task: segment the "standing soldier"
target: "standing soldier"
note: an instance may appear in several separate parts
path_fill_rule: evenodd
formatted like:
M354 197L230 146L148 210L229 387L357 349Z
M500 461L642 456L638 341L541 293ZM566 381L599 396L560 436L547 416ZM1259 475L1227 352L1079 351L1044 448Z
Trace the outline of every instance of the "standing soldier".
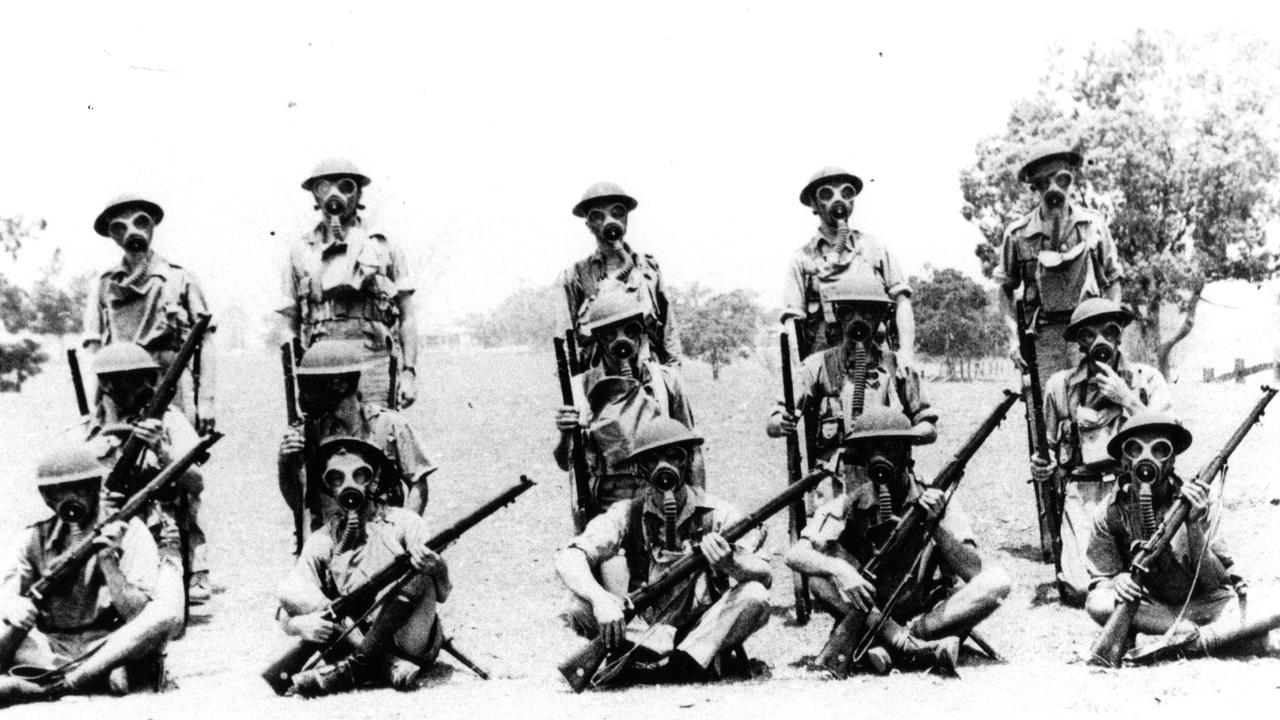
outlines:
M190 271L165 259L152 250L155 229L165 215L160 205L137 195L123 195L111 201L95 220L94 229L99 235L112 238L124 253L120 264L102 273L89 297L84 317L85 338L83 346L92 353L111 343L137 344L149 352L164 372L168 368L198 315L210 313L204 294ZM215 426L215 360L211 325L175 399L175 403L202 433L210 432Z
M560 279L566 300L562 329L578 331L583 361L599 362L598 354L594 359L591 344L581 328L591 302L605 285L616 283L638 291L649 321L646 329L649 339L648 348L659 362L665 365L679 365L681 355L674 316L657 261L651 254L636 253L624 240L628 227L629 213L637 207L637 201L613 182L600 182L589 187L573 210L573 215L586 219L586 225L596 240L596 251L565 270Z
M1011 334L1010 355L1021 368L1022 363L1014 314L1014 293L1020 286L1030 328L1035 334L1037 363L1042 384L1049 375L1072 364L1069 344L1060 338L1076 306L1090 298L1105 297L1117 303L1121 302L1123 271L1115 245L1103 216L1071 201L1069 193L1081 178L1082 156L1062 143L1054 142L1034 147L1017 175L1040 199L1038 206L1009 225L1004 232L1001 262L995 277L1001 286Z
M1094 298L1082 302L1075 310L1064 333L1065 341L1075 343L1083 356L1076 368L1057 371L1047 382L1045 392L1045 431L1051 451L1048 465L1032 459L1032 477L1038 482L1050 482L1056 472L1066 481L1061 524L1062 545L1059 590L1063 601L1079 607L1083 602L1089 581L1085 556L1094 518L1103 510L1115 491L1116 464L1107 452L1107 445L1128 419L1144 409L1172 413L1171 398L1163 376L1154 367L1129 361L1120 348L1121 333L1133 317L1113 300Z
M814 174L800 193L800 202L811 210L820 220L817 234L793 255L784 286L783 323L798 317L801 321L804 337L797 338L801 358L840 343L839 329L825 315L830 288L850 276L874 280L893 303L893 325L896 329L896 348L900 369L914 366L915 323L911 302L911 291L897 259L878 239L849 225L856 197L862 191L863 183L859 177L836 167L827 167Z
M416 399L416 365L418 357L417 317L414 301L415 282L400 245L385 235L371 231L360 216L362 191L372 181L347 160L332 159L321 162L301 187L312 195L323 218L291 245L284 277L286 304L280 312L290 321L290 328L307 349L321 338L348 342L358 349L363 360L361 391L366 401L386 406L392 382L390 375L391 357L397 360L398 407L408 407Z

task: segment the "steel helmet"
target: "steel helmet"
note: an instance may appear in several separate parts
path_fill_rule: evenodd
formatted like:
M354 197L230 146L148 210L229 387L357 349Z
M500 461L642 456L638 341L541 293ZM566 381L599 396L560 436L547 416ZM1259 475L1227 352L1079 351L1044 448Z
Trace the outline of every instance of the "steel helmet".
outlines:
M605 200L614 200L621 201L629 212L634 210L639 203L615 183L604 181L591 185L584 193L581 200L573 208L573 215L580 217L585 217L589 206Z
M1069 342L1074 341L1076 332L1085 324L1096 319L1104 318L1113 319L1120 323L1121 327L1127 326L1133 319L1133 315L1119 304L1107 298L1090 298L1080 303L1072 313L1069 324L1064 333L1064 339Z
M1168 413L1148 409L1144 409L1134 414L1108 443L1106 448L1109 455L1116 460L1120 459L1124 442L1133 437L1144 432L1153 432L1166 436L1173 445L1175 454L1182 454L1192 443L1192 434L1178 420Z
M164 216L163 209L157 204L138 194L122 194L112 199L96 218L94 222L94 228L96 233L104 237L108 236L108 224L112 216L125 209L136 208L146 211L152 218L155 225L159 225Z
M929 440L924 431L914 428L909 419L900 410L878 405L867 408L850 422L850 428L843 440L845 446L867 443L874 444L878 441L891 440L904 440L913 445L926 444Z
M306 376L338 375L351 373L358 374L362 371L363 356L352 342L335 340L320 340L311 346L305 353L296 370L297 375Z
M683 446L692 448L703 444L704 439L678 421L669 417L659 416L651 419L638 428L633 441L631 452L624 461L633 461L644 453L672 446Z
M106 345L93 358L93 368L96 375L103 375L143 370L158 370L162 368L149 353L137 344L128 342L117 342Z
M351 177L355 179L359 187L363 188L371 183L371 179L360 172L352 162L343 158L328 158L320 162L315 168L310 175L300 186L310 193L313 182L318 179L330 177Z
M105 478L110 472L111 468L105 464L94 447L86 443L76 443L57 448L44 455L38 464L36 486L40 488L79 481Z
M832 284L820 286L820 293L823 300L828 303L857 303L882 305L887 308L893 306L894 302L886 293L883 283L874 275L867 273L845 273Z
M828 166L815 173L801 191L799 198L801 203L808 207L812 207L812 194L815 189L826 181L840 179L848 180L853 186L855 190L855 196L861 193L864 184L861 178L838 167Z
M1067 144L1061 141L1046 141L1034 146L1026 155L1026 160L1018 172L1017 178L1019 182L1028 183L1042 165L1058 160L1065 161L1073 167L1078 168L1083 165L1083 156L1070 148Z
M589 302L585 310L581 328L583 335L589 337L599 328L620 323L635 318L643 320L646 314L645 307L641 302L638 288L615 285L601 289Z

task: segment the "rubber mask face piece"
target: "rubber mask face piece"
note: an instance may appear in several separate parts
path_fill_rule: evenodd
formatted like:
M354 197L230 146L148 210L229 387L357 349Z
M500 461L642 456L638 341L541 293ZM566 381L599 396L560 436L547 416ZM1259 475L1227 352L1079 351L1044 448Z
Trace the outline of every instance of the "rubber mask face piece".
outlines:
M156 386L159 380L158 371L147 369L104 374L99 376L102 391L114 403L121 416L130 416L144 409L154 396Z
M1040 196L1043 207L1051 213L1057 212L1066 206L1067 194L1075 182L1075 175L1071 170L1065 167L1059 167L1055 169L1048 169L1030 180L1031 189Z
M605 205L598 205L589 209L586 214L586 225L597 238L610 243L620 242L626 234L628 219L628 211L625 205L621 203L613 203Z
M349 219L354 216L359 206L360 194L361 190L358 182L352 177L322 177L313 181L311 188L317 206L327 218Z
M1076 338L1081 351L1091 360L1103 364L1112 364L1118 355L1122 332L1121 324L1113 321L1103 323L1086 325L1077 331Z
M127 210L118 214L108 222L107 229L110 236L124 251L134 253L141 253L148 250L152 241L155 223L150 214L142 210Z
M311 415L333 413L345 399L355 393L358 381L358 374L343 374L339 375L298 376L299 406L304 414Z
M376 477L374 469L360 456L352 453L340 452L331 457L326 468L324 478L325 486L344 510L357 510L363 507L372 493Z
M84 480L40 489L42 496L47 506L57 514L59 518L70 525L80 527L92 521L97 510L99 480Z
M643 323L637 318L618 325L610 325L596 330L593 334L615 364L628 363L638 355L644 331Z
M822 220L833 226L843 222L847 222L853 210L854 200L857 192L853 184L846 182L822 184L813 192L813 200L816 211Z
M830 304L828 323L834 321L842 330L844 340L851 343L867 345L876 338L878 329L883 321L882 313L860 304L837 301Z

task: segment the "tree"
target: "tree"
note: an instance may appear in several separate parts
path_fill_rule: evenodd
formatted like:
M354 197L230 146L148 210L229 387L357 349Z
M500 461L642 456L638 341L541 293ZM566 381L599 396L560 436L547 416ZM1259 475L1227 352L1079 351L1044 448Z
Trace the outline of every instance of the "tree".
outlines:
M1036 201L1015 179L1022 152L1042 139L1059 138L1075 143L1088 157L1083 203L1106 214L1125 269L1124 300L1139 313L1138 326L1147 348L1166 373L1173 348L1192 331L1204 286L1228 278L1259 282L1278 273L1277 257L1266 248L1264 227L1280 213L1276 179L1280 166L1277 141L1280 55L1264 42L1231 35L1212 35L1193 40L1141 31L1117 48L1095 47L1076 63L1057 50L1036 96L1014 104L1005 133L979 142L976 163L960 173L965 216L981 230L987 242L976 249L988 277L998 263L1003 227Z
M734 357L745 357L749 355L762 319L762 310L756 301L754 292L742 289L710 296L710 291L695 283L685 290L673 289L674 315L677 319L682 352L688 357L703 360L710 363L715 381L719 379L721 369L732 362Z
M465 321L475 334L477 341L487 347L517 345L541 347L558 334L557 319L558 307L565 302L563 291L559 285L554 284L538 288L521 288L506 298L492 311L484 315L470 314Z
M37 341L32 338L0 333L0 392L13 390L20 393L24 380L41 372L41 365L49 359ZM8 376L12 373L12 379Z
M92 273L82 274L70 279L65 287L59 283L63 271L61 249L55 250L49 264L42 271L41 277L34 285L30 297L34 319L30 325L31 330L37 333L61 336L79 333L83 330L83 314L89 291Z
M954 378L963 372L966 362L992 355L994 350L1003 346L1004 330L997 305L987 291L976 281L955 269L946 268L933 271L925 278L911 277L910 284L913 289L913 305L917 326L916 345L922 353L945 360L949 377Z

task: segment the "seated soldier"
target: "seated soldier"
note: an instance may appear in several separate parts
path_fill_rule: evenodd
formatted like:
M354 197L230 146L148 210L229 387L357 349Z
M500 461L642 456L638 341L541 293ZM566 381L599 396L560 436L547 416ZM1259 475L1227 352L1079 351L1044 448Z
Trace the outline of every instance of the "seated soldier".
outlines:
M317 443L336 436L356 437L378 446L397 469L395 475L405 484L393 483L388 489L390 505L406 507L421 516L428 502L427 478L437 469L427 457L425 449L405 417L397 411L364 401L358 391L361 368L365 360L350 343L321 339L309 348L296 369L300 410L314 426ZM279 459L281 463L291 462L302 454L306 443L304 426L298 425L287 429L280 446ZM281 492L289 506L296 512L300 494L292 484L295 476L287 472L280 472ZM321 508L312 506L312 529L318 527L322 515ZM313 479L314 489L319 490L318 479Z
M993 613L1010 591L1011 579L1004 569L982 561L966 514L953 500L948 504L941 490L924 486L914 477L910 446L933 441L929 429L911 425L902 413L875 405L856 417L845 439L840 463L856 466L865 480L848 488L844 494L820 508L785 558L789 568L810 575L810 587L821 606L838 619L853 610L867 612L891 593L888 577L908 569L891 567L882 571L878 586L860 572L876 551L876 539L884 537L911 503L919 503L933 519L944 513L905 592L882 626L866 660L875 672L886 673L895 665L905 668L936 668L946 673L954 673L961 641L975 626ZM956 590L953 586L957 579L965 583Z
M284 632L312 642L327 643L343 630L321 614L332 600L353 590L406 552L418 573L372 616L368 626L350 635L353 648L345 658L294 674L289 695L314 696L349 690L361 685L388 684L398 690L416 689L421 672L434 664L444 638L435 607L450 594L451 586L446 562L429 547L430 533L423 517L404 508L389 507L385 502L387 478L397 478L397 470L379 448L361 439L348 437L327 439L319 448L325 492L335 501L323 527L310 535L295 566L282 583L279 593Z
M142 476L135 481L134 487L142 485L174 459L184 454L199 442L199 435L181 410L171 405L159 420L140 416L153 396L161 378L161 367L146 351L136 344L122 342L107 345L94 356L93 367L101 393L97 413L77 428L77 432L97 448L101 457L114 465L118 450L131 434L137 435L147 447L141 460ZM189 577L187 601L194 605L209 602L212 594L204 533L198 521L204 486L203 473L193 466L169 489L162 492L156 505L143 517L157 543L163 533L171 530L183 538L182 553Z
M643 479L625 459L630 452L636 429L653 417L673 418L690 430L694 427L693 415L677 369L648 359L649 335L645 333L646 317L638 290L607 283L590 302L580 331L593 341L595 363L583 378L590 410L586 422L586 454L598 507L603 509L620 500L628 500L639 495ZM568 470L570 439L582 420L577 407L563 406L557 410L555 421L561 435L553 454L561 469ZM694 452L692 482L699 487L706 487L700 452Z
M0 572L0 669L9 674L0 678L0 708L11 703L57 698L69 694L160 690L164 679L163 661L166 644L182 625L182 575L175 534L166 533L160 550L139 518L106 524L93 539L99 549L69 582L58 583L34 601L25 594L63 554L86 538L100 519L114 512L118 495L103 501L101 483L110 470L91 446L81 443L51 452L39 463L36 485L45 503L56 514L28 527L12 559Z
M1138 412L1107 444L1107 452L1120 464L1119 485L1115 498L1095 520L1087 551L1092 582L1085 608L1095 621L1104 625L1120 602L1139 601L1133 627L1137 633L1166 636L1129 654L1131 660L1141 663L1182 655L1276 653L1280 645L1272 630L1280 626L1280 617L1270 605L1267 613L1259 612L1257 599L1249 597L1246 625L1245 581L1236 573L1233 561L1210 519L1209 487L1196 479L1184 483L1174 470L1175 457L1190 446L1193 436L1169 414L1152 411ZM1183 526L1177 530L1168 549L1151 562L1141 583L1129 573L1136 543L1148 541L1172 506L1184 498L1191 508Z
M625 668L632 661L657 675L654 679L693 680L724 673L722 653L733 649L766 624L769 616L769 593L772 577L767 560L755 553L764 540L761 531L754 531L731 546L720 532L740 517L735 509L690 483L692 453L703 440L677 421L659 417L643 424L636 434L634 448L628 459L646 479L643 494L627 501L614 503L555 557L556 571L573 596L564 617L574 631L591 639L602 633L612 656L605 661L614 668ZM674 563L697 547L712 567L642 617L649 625L632 643L623 612L627 594L662 575ZM625 572L615 576L601 572L603 564L617 556L625 558Z
M854 419L870 408L896 405L922 436L933 440L937 415L924 392L918 371L899 367L896 355L888 344L884 328L895 306L877 278L847 273L824 291L827 326L840 328L841 344L804 358L798 377L794 378L796 411L801 415L813 418L815 423L816 454L821 462L831 464L837 456L842 437ZM788 414L781 398L768 420L766 430L769 437L782 437L796 432L797 417ZM844 486L859 484L864 479L851 476L859 469L845 463L844 472L831 491L815 493L821 500L840 493Z

